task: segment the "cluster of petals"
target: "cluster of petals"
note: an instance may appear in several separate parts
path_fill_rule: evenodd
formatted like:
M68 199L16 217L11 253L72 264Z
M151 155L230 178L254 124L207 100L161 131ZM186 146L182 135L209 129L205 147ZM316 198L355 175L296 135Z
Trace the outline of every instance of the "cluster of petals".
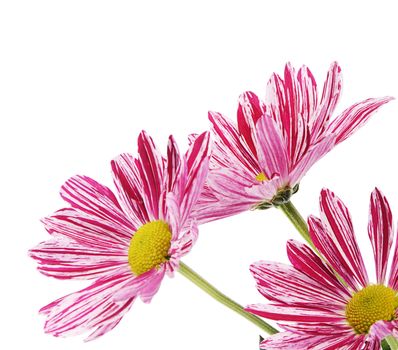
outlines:
M247 310L259 316L278 321L278 324L284 331L270 337L262 342L261 349L315 349L319 350L334 349L380 349L382 339L388 335L398 335L397 309L391 320L379 320L371 324L367 332L357 332L348 321L346 310L347 304L355 294L368 286L376 285L389 287L394 294L398 289L398 246L396 241L388 279L387 269L393 238L393 221L391 211L387 200L379 190L375 189L371 195L369 217L368 232L374 255L376 278L376 283L372 284L369 280L363 259L354 234L351 218L346 206L334 193L328 190L323 190L320 197L320 218L309 216L308 223L310 236L321 257L317 255L308 246L292 239L287 244L287 252L291 265L265 261L257 262L250 267L257 284L258 291L270 301L267 305L257 304L248 306Z
M280 191L291 191L300 181L310 167L335 146L345 140L367 121L372 114L382 105L390 101L390 97L370 98L350 106L335 118L331 118L341 96L342 78L340 66L335 62L330 67L319 99L317 85L310 70L305 66L296 71L290 64L286 64L283 78L276 74L272 75L267 85L265 100L263 101L252 92L246 92L240 96L236 123L216 112L209 113L214 139L214 147L210 164L211 168L206 187L198 205L198 216L201 223L235 214L273 201Z
M138 136L138 157L123 153L111 162L118 199L109 188L86 176L74 176L62 186L61 196L70 206L57 211L52 215L43 219L44 226L52 237L30 250L30 256L37 260L39 272L60 279L94 279L93 283L80 291L65 296L43 307L40 312L46 315L45 331L56 336L67 336L92 331L86 340L94 339L113 329L130 308L135 299L139 297L145 302L149 302L158 290L162 280L166 274L171 276L178 267L180 258L189 252L197 237L197 223L191 213L202 189L208 171L210 154L209 133L203 133L190 146L185 155L181 156L176 143L171 136L169 140L166 158L161 155L150 136L143 132ZM156 267L142 274L134 275L128 261L128 253L130 242L136 231L145 224L157 220L161 220L169 225L171 238L168 260Z

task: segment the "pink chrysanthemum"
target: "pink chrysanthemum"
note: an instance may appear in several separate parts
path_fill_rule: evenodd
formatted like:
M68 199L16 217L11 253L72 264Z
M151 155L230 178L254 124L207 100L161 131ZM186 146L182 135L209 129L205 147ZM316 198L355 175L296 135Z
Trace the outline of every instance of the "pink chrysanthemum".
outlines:
M297 73L290 63L286 65L283 79L275 73L269 80L264 103L253 92L246 92L240 97L236 124L219 113L210 112L209 115L215 140L207 186L198 205L199 221L204 222L227 216L253 208L266 208L274 204L284 203L297 190L299 182L311 166L335 146L346 139L368 120L374 111L393 98L388 97L368 99L352 105L331 121L331 117L339 100L342 86L341 68L334 62L329 69L320 99L318 99L317 83L307 66L300 68Z
M96 279L89 287L61 298L44 307L40 311L47 316L45 331L56 336L66 336L80 334L88 330L93 331L86 340L92 340L106 333L116 326L138 296L145 302L149 302L158 290L165 274L172 275L179 266L180 258L189 252L197 237L198 230L195 220L191 215L191 211L202 189L208 169L209 155L209 133L202 133L190 147L184 157L180 156L175 140L170 136L168 147L167 159L163 158L148 135L143 131L138 138L138 158L124 153L111 162L119 199L109 189L90 178L82 176L74 176L62 186L61 195L72 207L59 210L42 221L53 238L30 250L30 256L39 262L38 270L45 275L61 279Z
M389 335L398 335L398 245L396 241L388 280L386 280L386 273L393 237L393 223L391 211L387 200L379 190L375 189L371 196L368 231L373 250L376 269L376 283L370 283L360 251L355 237L349 212L341 200L328 190L322 190L320 198L321 219L311 216L308 220L310 235L315 246L322 256L322 261L308 246L293 240L287 242L287 253L292 266L273 262L261 261L252 265L251 270L256 280L259 292L272 302L266 305L250 305L247 310L257 315L277 321L284 332L274 335L262 342L261 349L380 349L380 340Z

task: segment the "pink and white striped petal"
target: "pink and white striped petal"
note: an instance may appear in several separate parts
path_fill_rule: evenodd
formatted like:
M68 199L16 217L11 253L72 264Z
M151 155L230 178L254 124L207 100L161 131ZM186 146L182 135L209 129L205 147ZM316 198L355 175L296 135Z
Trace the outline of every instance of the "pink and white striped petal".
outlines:
M362 257L356 240L350 215L348 210L342 201L331 191L327 189L322 189L320 197L321 218L327 234L329 238L329 242L332 246L334 257L339 260L339 264L345 267L347 272L352 276L350 280L358 283L363 287L369 283L368 277Z
M151 137L143 130L138 137L138 152L139 158L138 167L143 186L143 199L150 221L160 219L159 210L161 198L162 188L164 188L165 177L164 175L165 161L160 152L156 147Z
M167 148L167 191L172 192L178 197L181 190L178 185L178 181L176 180L180 178L181 166L181 158L178 146L173 136L170 135ZM195 135L195 140L197 137Z
M287 151L286 150L286 145L282 133L277 124L271 117L264 115L257 122L256 127L258 142L257 147L257 151L259 162L261 168L269 179L277 175L286 180L288 173L290 164Z
M106 250L119 254L127 252L128 246L131 238L134 232L134 227L124 226L129 222L120 222L108 220L93 215L74 208L66 208L58 211L48 217L42 219L43 224L48 232L53 235L58 235L65 236L83 246L95 249Z
M325 308L300 306L295 305L293 306L283 303L273 303L271 304L255 304L247 306L245 310L261 317L267 318L272 320L281 321L302 322L300 321L309 322L339 322L345 319L343 314Z
M316 280L326 288L333 292L337 298L343 302L350 298L351 294L347 287L340 282L336 277L332 269L321 260L313 251L313 250L306 245L298 241L292 240L287 241L287 251L288 257L293 266L298 270L301 271L315 280Z
M211 149L210 146L210 132L206 132L198 136L187 152L184 158L184 163L186 167L186 176L182 190L182 196L180 204L181 220L180 225L183 227L191 214L191 212L201 193L207 177L209 168L209 161Z
M335 293L335 290L329 288L323 284L291 266L279 263L263 261L260 261L251 265L250 270L257 283L257 288L259 292L269 300L294 305L312 308L313 307L322 307L326 304L331 311L339 311L344 309L345 299L340 295Z
M67 181L61 188L61 197L75 208L79 209L83 212L90 214L95 218L97 218L103 221L108 221L116 226L132 227L131 222L128 221L112 191L107 187L102 185L96 181L86 176L74 176Z
M49 333L55 336L63 336L78 335L88 331L92 331L90 336L85 340L91 340L105 333L113 328L130 308L135 298L128 299L123 303L115 303L112 298L114 294L127 280L131 278L131 273L122 272L116 273L97 280L90 286L78 292L66 296L54 301L40 310L41 313L47 316L44 328L46 333Z
M90 279L102 277L111 274L122 266L127 265L126 255L122 253L115 253L108 249L100 249L83 246L65 237L58 237L41 243L37 246L29 251L29 256L38 261L39 265L38 270L45 275L61 279Z
M397 230L395 241L394 252L393 257L391 263L391 268L388 281L388 286L396 290L398 289L398 232Z
M335 141L335 136L330 134L321 140L316 144L310 147L300 160L295 164L289 175L289 182L291 186L293 186L301 181L301 179L305 176L307 172L314 164L334 147Z
M375 262L377 283L382 284L384 283L386 274L389 255L391 249L393 237L393 226L391 209L385 196L376 188L372 193L370 201L369 215L368 232L370 240L372 244Z
M149 216L145 207L142 194L143 192L143 187L138 168L137 167L137 160L132 155L124 153L118 156L111 163L114 182L118 193L122 208L131 221L135 224L136 229L149 221Z
M324 136L328 127L331 116L335 109L338 102L340 98L342 87L342 78L341 69L337 62L333 62L330 67L323 88L322 96L319 104L317 108L316 112L310 122L311 140L312 144L316 143L320 138Z
M254 156L257 156L257 152L255 144L257 143L257 138L255 128L258 119L264 115L266 111L266 107L264 103L252 92L249 91L242 94L239 98L239 105L237 113L237 119L238 129L242 137L243 137Z
M378 108L385 104L394 99L393 97L383 97L381 98L370 98L358 103L351 106L344 111L336 118L331 122L328 128L328 131L336 135L336 144L340 143L346 139L350 136L366 122Z

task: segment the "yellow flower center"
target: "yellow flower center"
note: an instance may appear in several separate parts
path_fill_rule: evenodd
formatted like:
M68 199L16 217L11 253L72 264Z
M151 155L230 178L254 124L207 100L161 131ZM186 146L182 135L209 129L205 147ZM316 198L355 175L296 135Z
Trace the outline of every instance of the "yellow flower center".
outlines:
M345 312L346 318L351 327L354 329L357 334L366 334L374 323L380 320L390 321L395 319L395 312L398 305L398 299L396 291L383 285L369 285L353 295L346 307Z
M262 172L258 174L255 178L256 180L260 182L268 180L268 179L264 173L265 172Z
M136 231L130 242L128 253L128 261L133 273L138 276L156 267L165 262L169 259L168 252L170 248L172 235L168 224L161 220L157 220L145 224Z

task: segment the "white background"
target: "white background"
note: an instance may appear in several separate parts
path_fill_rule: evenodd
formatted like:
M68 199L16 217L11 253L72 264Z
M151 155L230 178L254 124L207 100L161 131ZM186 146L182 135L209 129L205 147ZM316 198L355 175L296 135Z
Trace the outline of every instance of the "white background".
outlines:
M59 188L66 179L75 174L87 174L113 188L109 161L120 152L136 152L136 138L141 129L147 129L164 151L167 137L172 132L184 149L188 133L208 129L207 110L217 110L235 119L238 94L249 89L263 96L268 78L275 71L282 74L285 62L290 61L297 66L305 64L311 68L321 88L330 63L337 59L343 68L344 82L343 96L337 110L365 98L387 95L398 96L397 41L398 27L394 2L284 1L180 1L13 1L0 2L0 81L1 225L0 258L1 280L0 316L2 349L189 349L257 349L259 329L216 303L179 274L173 279L166 279L150 306L138 301L116 329L102 338L86 344L79 338L59 339L42 333L44 319L36 313L39 308L56 298L88 285L88 281L59 281L42 276L35 269L35 263L27 257L27 249L48 238L38 219L64 206L58 195ZM333 189L351 209L355 227L368 264L373 267L366 230L369 194L378 185L387 196L398 219L397 153L398 105L395 101L381 109L363 129L316 164L303 181L294 202L304 215L318 212L318 195L323 185ZM185 262L236 300L243 304L262 302L247 268L250 263L260 259L286 261L285 242L288 238L301 238L278 210L264 212L249 212L201 227L199 241Z

